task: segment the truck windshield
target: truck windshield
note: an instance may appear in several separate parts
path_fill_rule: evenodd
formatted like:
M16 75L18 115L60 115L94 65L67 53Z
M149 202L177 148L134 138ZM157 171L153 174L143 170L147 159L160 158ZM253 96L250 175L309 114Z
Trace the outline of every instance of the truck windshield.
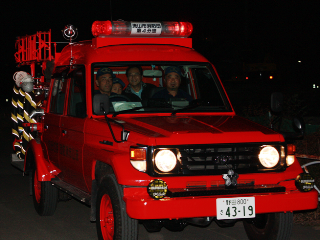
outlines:
M232 111L231 107L218 78L210 64L198 63L162 63L141 63L127 64L97 63L92 65L92 95L99 94L109 94L110 106L109 112L115 115L129 113L154 112L168 112L174 114L178 112L227 112Z

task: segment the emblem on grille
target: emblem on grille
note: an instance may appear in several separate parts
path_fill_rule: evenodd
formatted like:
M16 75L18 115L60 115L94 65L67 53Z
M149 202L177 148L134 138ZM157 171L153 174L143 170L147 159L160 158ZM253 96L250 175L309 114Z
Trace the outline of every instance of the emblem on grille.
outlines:
M222 176L225 181L225 187L228 188L232 188L237 186L237 180L239 176L237 173L235 173L233 169L229 169L227 174L223 174Z

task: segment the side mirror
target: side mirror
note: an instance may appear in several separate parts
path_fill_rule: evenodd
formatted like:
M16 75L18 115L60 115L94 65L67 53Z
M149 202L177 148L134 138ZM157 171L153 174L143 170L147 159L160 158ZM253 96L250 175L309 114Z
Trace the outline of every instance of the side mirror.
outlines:
M285 138L286 142L290 143L296 140L302 139L304 137L305 129L305 124L302 118L296 117L295 116L292 123L293 125L293 129L294 127L295 132L280 132L283 136Z
M109 96L105 94L95 94L93 98L93 112L98 115L102 115L110 113L109 112L110 103L109 100Z
M278 113L282 111L283 101L283 94L279 92L275 92L271 94L271 110L274 112Z
M293 126L294 130L297 130L295 131L300 132L301 135L304 135L305 131L305 124L303 119L299 117L294 117L293 120Z

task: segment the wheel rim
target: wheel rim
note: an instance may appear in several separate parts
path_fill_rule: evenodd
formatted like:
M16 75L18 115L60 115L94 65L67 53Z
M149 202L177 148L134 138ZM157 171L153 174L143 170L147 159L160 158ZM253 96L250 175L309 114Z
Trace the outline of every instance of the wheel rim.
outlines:
M38 181L38 177L37 170L35 170L34 175L34 194L35 198L38 203L40 202L41 194L41 183L42 182Z
M114 218L112 204L110 198L106 193L102 198L101 200L100 207L100 226L103 239L113 239L114 233Z

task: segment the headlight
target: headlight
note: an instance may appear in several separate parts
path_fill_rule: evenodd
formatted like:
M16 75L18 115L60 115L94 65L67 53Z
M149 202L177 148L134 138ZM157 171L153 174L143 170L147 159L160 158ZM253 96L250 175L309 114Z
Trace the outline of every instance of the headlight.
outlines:
M172 151L168 150L161 150L156 154L155 159L155 164L158 169L163 172L169 172L174 169L177 163L177 159L175 154Z
M271 146L266 146L262 148L259 155L259 159L262 165L267 168L271 168L277 165L280 159L279 153L276 148L275 148Z

